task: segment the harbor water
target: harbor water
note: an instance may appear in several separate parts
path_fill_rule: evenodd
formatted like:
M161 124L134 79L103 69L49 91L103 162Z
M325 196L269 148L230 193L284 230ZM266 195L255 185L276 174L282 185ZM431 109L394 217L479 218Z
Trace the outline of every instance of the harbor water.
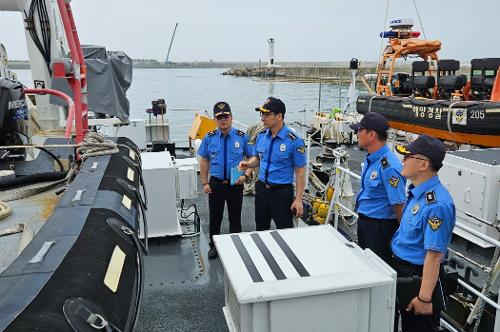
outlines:
M226 69L222 68L211 68L207 69L134 69L132 85L126 94L130 102L130 119L137 119L148 118L145 110L151 106L151 101L160 98L165 99L168 107L166 117L170 121L171 135L172 140L181 144L187 142L187 135L195 113L206 112L211 115L213 105L219 101L225 101L230 104L234 115L234 119L247 125L251 125L259 122L259 115L254 109L262 104L268 96L273 96L281 99L286 103L287 111L285 121L289 123L299 122L309 124L314 113L319 109L326 111L344 105L346 100L349 78L346 78L344 85L328 83L309 83L263 80L262 79L221 75ZM30 70L16 70L17 77L22 83L28 86L32 86Z

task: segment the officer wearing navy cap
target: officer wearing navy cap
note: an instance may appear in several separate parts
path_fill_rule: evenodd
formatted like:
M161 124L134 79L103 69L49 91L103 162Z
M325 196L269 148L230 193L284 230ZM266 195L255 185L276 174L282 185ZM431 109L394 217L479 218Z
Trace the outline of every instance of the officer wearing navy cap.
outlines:
M437 331L440 324L440 312L444 305L444 289L441 279L443 272L442 262L447 251L455 221L455 208L452 198L447 190L441 183L437 175L445 156L445 148L443 143L437 139L426 135L421 135L413 142L406 146L398 146L397 151L404 155L402 175L411 181L408 197L400 225L392 240L392 249L394 256L394 266L399 277L422 276L421 283L414 298L408 303L398 303L399 310L401 315L403 332L419 331L417 332Z
M406 200L405 185L405 180L400 174L402 166L400 161L389 149L386 144L387 134L389 127L387 120L380 113L368 112L359 123L349 125L358 134L358 144L367 150L368 154L363 164L361 182L361 187L356 200L356 210L358 214L357 230L358 244L363 248L369 248L381 258L389 264L392 260L392 253L390 247L392 237L398 227L398 222L401 217L403 207Z
M217 123L218 129L209 132L204 138L198 152L200 158L200 174L204 190L209 196L210 240L210 249L208 255L210 259L215 259L218 255L212 240L213 236L219 234L226 202L228 207L228 216L231 233L241 232L241 214L243 195L243 184L252 172L248 169L238 180L235 185L230 185L230 170L246 157L254 156L253 147L248 144L249 138L245 133L232 127L232 115L230 105L225 102L217 102L212 110Z
M258 134L255 146L256 156L239 164L243 169L256 167L260 165L259 169L258 180L256 184L255 209L256 230L266 230L270 228L271 218L278 229L293 227L293 212L297 216L301 216L303 212L302 196L304 192L306 159L304 142L294 131L284 124L286 109L285 105L280 99L269 97L262 106L255 109L260 115L265 129ZM295 174L295 198L293 188L294 176Z

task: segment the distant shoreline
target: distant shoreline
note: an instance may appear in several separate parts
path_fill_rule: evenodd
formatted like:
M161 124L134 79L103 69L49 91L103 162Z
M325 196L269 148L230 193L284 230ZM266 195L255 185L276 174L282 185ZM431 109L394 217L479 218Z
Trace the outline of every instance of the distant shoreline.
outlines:
M257 68L266 66L268 62L216 62L212 61L202 62L174 62L167 64L153 60L133 60L133 68L146 69L175 69L180 68L185 69L192 68L196 69L211 68L231 69L234 68ZM309 68L313 67L318 68L343 68L348 67L348 62L281 62L275 64L282 67L288 67ZM13 60L9 62L9 68L14 70L17 69L30 69L29 62L22 60ZM364 62L363 65L370 67L374 65L376 66L376 62Z

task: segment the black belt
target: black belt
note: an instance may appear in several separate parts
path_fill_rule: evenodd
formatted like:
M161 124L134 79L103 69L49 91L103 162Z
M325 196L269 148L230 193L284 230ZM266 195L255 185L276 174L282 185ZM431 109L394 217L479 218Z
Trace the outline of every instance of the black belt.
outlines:
M396 221L398 220L394 218L388 219L382 219L370 217L365 215L361 213L358 213L358 219L363 219L369 221Z
M258 182L265 186L266 189L271 190L275 189L290 188L294 186L291 184L278 184L266 183L260 180L258 180Z
M407 266L411 266L419 268L423 268L423 265L417 265L402 259L395 255L392 256L392 257L395 264L400 265Z
M213 177L213 175L210 179L210 180L215 182L218 183L224 184L228 184L230 183L229 180L223 180L216 177Z

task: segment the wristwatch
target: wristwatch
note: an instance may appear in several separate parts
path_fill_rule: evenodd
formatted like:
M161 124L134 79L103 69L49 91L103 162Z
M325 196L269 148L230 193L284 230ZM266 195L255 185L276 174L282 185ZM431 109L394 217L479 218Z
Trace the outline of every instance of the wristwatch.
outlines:
M247 179L249 179L249 176L245 173L243 173L243 176Z

